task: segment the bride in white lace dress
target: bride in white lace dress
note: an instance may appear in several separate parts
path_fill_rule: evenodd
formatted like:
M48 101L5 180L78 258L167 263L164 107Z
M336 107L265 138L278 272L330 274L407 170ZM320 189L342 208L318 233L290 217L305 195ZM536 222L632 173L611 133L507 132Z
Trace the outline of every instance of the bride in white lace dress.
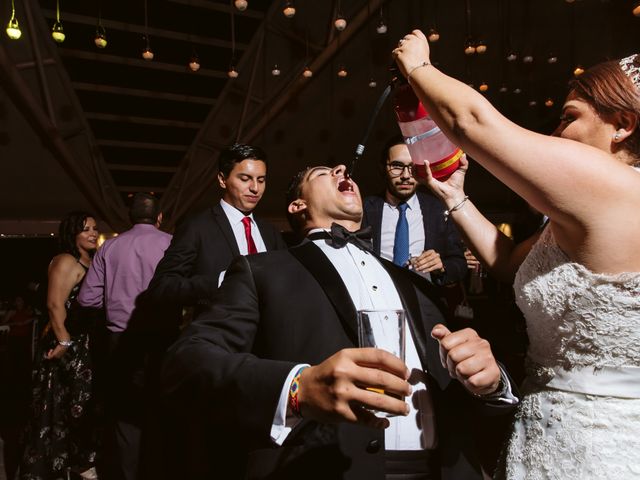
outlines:
M459 169L444 183L429 177L425 182L446 203L449 213L476 256L498 279L513 281L518 304L526 318L530 342L522 400L505 453L503 471L498 475L511 479L640 479L640 256L637 249L640 236L640 173L630 167L640 165L640 57L632 56L594 66L571 83L560 124L551 138L522 129L502 116L476 91L438 71L429 61L429 45L421 31L405 35L394 52L398 65L427 109L446 134L477 161L551 220L545 230L517 246L497 230L464 195L463 185L468 163L464 158Z

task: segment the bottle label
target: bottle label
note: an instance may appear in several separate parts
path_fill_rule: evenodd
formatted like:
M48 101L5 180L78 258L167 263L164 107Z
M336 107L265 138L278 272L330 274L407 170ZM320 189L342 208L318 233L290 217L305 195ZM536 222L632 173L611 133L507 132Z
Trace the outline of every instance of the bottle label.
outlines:
M441 131L439 127L435 126L435 127L427 131L413 136L407 137L406 136L404 140L406 145L412 145L420 141L431 137L435 135Z

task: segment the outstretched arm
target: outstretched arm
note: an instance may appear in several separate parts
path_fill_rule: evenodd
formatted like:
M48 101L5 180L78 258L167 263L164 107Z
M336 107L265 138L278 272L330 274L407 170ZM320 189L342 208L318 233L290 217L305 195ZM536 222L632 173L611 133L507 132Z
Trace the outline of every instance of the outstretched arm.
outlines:
M576 245L588 247L593 244L594 233L615 225L617 229L612 235L636 236L640 228L636 223L631 234L627 219L632 218L634 209L640 199L640 177L630 175L629 168L621 162L612 161L611 155L599 149L570 140L545 136L523 129L500 114L482 95L466 85L442 73L430 64L428 43L422 32L416 30L404 37L394 54L403 73L409 76L411 85L433 118L451 140L459 145L488 170L537 209L551 217L556 238L562 246L575 252L580 250ZM610 128L612 136L616 128L603 119L605 134ZM620 203L621 195L626 199Z

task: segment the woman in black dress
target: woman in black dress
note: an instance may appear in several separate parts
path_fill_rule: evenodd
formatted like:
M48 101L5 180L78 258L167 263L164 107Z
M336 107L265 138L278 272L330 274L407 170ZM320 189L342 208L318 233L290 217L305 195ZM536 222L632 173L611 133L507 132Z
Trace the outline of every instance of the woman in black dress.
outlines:
M73 475L82 478L97 478L95 471L96 442L94 410L92 388L92 369L89 350L89 329L75 317L75 300L97 244L98 232L95 218L87 212L72 212L60 223L59 236L61 253L55 256L49 264L47 302L49 321L44 329L36 355L33 377L33 393L31 417L25 433L25 449L20 469L20 475L22 480L67 479Z

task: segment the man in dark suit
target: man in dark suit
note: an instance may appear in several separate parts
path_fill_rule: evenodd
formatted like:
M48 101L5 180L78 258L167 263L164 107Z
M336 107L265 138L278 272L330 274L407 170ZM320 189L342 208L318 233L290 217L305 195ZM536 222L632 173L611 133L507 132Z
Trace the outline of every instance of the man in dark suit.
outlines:
M222 151L219 158L218 182L224 193L220 203L187 219L179 224L169 247L158 265L145 298L155 304L174 306L177 316L184 306L195 306L196 314L208 306L218 287L221 277L234 257L286 247L279 231L272 225L256 217L252 213L261 199L266 187L267 161L266 154L260 148L248 145L236 144Z
M386 183L386 189L384 194L365 197L363 225L372 227L374 251L383 257L431 278L436 285L445 285L455 283L464 279L468 271L461 240L453 222L446 222L443 214L445 210L444 204L429 192L417 191L418 183L412 173L410 152L399 135L388 142L381 157L381 167ZM404 246L398 244L398 236L399 218L403 214L406 218L408 233Z
M232 263L211 309L196 319L167 353L163 374L165 393L177 411L193 410L218 438L216 448L203 453L214 459L214 467L208 470L182 469L180 478L323 479L390 479L395 474L412 474L411 479L482 479L465 416L475 407L505 412L516 402L508 378L494 360L489 345L470 329L452 333L445 327L431 283L368 252L365 241L348 232L359 229L363 209L357 185L344 175L344 166L310 168L298 175L290 188L289 215L297 230L309 235L303 243L291 249L238 258ZM358 309L404 308L408 327L406 364L388 352L373 348L357 348L356 313ZM372 409L399 415L389 420L375 416ZM399 398L366 390L367 385L394 394Z

